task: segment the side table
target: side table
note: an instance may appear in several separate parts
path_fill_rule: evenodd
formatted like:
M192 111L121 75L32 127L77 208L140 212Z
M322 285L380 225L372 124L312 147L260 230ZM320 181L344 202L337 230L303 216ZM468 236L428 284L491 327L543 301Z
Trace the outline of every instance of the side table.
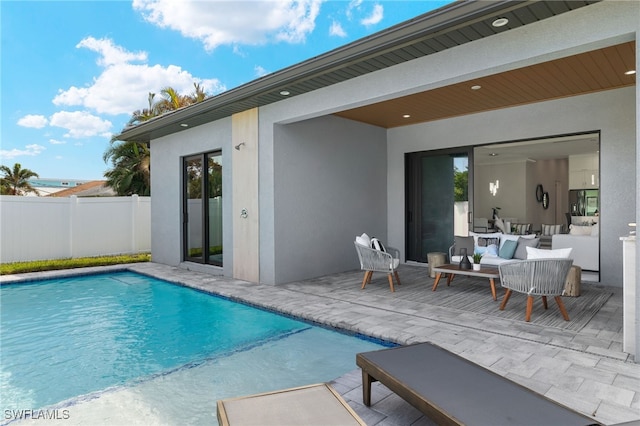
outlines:
M573 265L568 273L567 278L565 284L564 292L564 296L573 296L575 297L580 296L581 270L580 266Z
M433 270L433 268L446 264L446 254L441 252L433 252L427 254L428 270L430 278L435 278L436 274Z

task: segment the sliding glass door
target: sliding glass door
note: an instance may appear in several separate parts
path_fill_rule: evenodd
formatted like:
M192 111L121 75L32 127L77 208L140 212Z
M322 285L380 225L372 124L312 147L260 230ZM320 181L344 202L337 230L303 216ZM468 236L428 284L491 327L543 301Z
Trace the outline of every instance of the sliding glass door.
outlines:
M222 221L222 169L220 152L212 152L186 157L183 161L183 174L184 178L183 197L183 256L185 260L219 266L223 266Z
M427 262L427 253L434 252L446 253L453 242L453 235L466 235L470 216L468 210L470 197L469 172L469 159L472 155L471 149L465 149L430 151L406 154L405 158L406 182L406 243L407 261Z

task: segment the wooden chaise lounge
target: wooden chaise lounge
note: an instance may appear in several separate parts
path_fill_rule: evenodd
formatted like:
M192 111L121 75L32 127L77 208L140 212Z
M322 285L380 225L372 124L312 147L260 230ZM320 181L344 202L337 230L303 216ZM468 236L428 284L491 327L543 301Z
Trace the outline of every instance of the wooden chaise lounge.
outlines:
M363 385L363 401L366 406L371 405L371 382L379 381L439 425L596 425L600 423L591 418L574 411L520 385L444 349L429 343L411 345L357 354L355 363L362 369Z

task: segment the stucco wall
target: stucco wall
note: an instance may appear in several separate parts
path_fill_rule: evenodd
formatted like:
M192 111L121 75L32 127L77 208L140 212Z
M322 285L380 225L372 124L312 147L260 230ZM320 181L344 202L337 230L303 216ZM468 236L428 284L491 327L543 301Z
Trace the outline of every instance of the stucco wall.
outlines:
M617 237L628 234L627 223L636 217L635 194L638 190L636 175L635 153L638 142L636 134L636 87L478 114L432 123L389 130L387 143L388 155L388 243L399 248L404 248L404 177L403 154L408 152L472 144L490 143L587 131L602 130L601 203L609 205L609 219L602 229L602 275L604 284L621 285L620 243ZM634 2L603 2L560 16L460 46L426 57L261 108L261 138L271 139L273 123L289 123L321 116L337 111L474 78L634 39L640 27L637 17L640 6ZM273 172L268 156L275 155L269 141L261 152L261 177L272 178ZM275 198L268 188L261 192L261 210L269 212ZM265 246L273 246L265 239L261 239L261 257L272 256L274 251L264 250ZM261 224L261 233L266 235L267 229ZM276 221L270 218L269 227ZM424 143L427 134L430 142Z
M306 94L292 97L261 108L259 118L260 279L267 284L328 273L344 264L344 270L356 265L352 243L354 235L368 227L394 247L404 248L404 152L472 144L489 143L601 129L602 216L609 215L602 228L602 270L605 284L621 285L620 242L617 237L628 233L627 223L639 217L636 208L637 176L635 160L637 140L636 101L639 97L637 87L541 103L390 130L385 141L384 130L327 116L333 112L453 83L634 39L640 29L637 2L604 2L477 41ZM231 221L229 180L230 118L152 141L152 170L165 170L154 174L152 241L154 260L170 264L179 263L180 219L180 156L222 147L225 182L225 224ZM376 186L384 172L388 176L377 191L379 199L360 203L358 190ZM358 170L374 180L365 188L363 182L350 183ZM379 155L362 148L386 144L387 152ZM363 224L355 217L367 214L377 222ZM232 236L229 230L225 235L225 247L230 247ZM225 257L225 274L229 274L230 259ZM328 255L330 268L322 265ZM380 226L377 220L383 217L386 225ZM388 162L378 163L385 155ZM322 175L320 164L327 167Z
M182 266L194 269L202 269L231 276L233 234L231 224L232 191L231 186L231 117L187 130L177 134L153 140L151 144L151 168L152 172L151 199L151 239L152 261L174 266L181 265L181 246L182 226L181 213L182 157L190 155L222 149L223 191L223 228L224 268L206 266L199 268L197 264L189 263Z
M635 219L636 175L635 152L636 146L635 123L635 87L626 88L472 115L413 126L391 129L388 133L389 189L388 193L389 243L395 246L404 247L404 175L403 168L404 154L408 152L471 144L481 144L590 131L601 130L601 251L601 280L603 284L621 286L622 280L622 246L618 238L628 233L627 224Z
M280 283L358 268L359 264L353 244L356 234L364 232L386 241L387 218L386 213L386 133L384 129L331 116L327 116L294 124L277 126L275 130L274 156L275 220L274 246L275 266L273 280ZM271 278L264 268L261 275L262 282L271 282Z

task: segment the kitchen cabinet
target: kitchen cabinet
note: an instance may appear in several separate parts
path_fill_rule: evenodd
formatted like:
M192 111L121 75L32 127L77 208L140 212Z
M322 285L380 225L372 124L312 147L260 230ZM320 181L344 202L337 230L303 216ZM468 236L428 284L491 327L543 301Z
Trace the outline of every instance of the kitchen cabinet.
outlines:
M592 154L587 154L573 155L569 156L569 189L599 189L599 160L597 152Z

